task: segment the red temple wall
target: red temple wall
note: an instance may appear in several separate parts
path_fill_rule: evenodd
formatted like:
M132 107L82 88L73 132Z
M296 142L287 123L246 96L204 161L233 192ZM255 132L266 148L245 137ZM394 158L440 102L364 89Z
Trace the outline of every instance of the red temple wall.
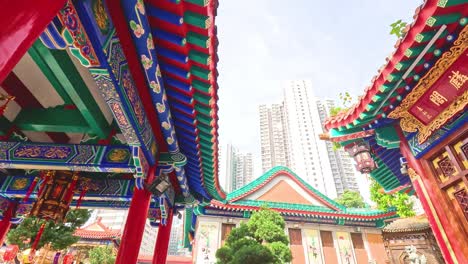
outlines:
M301 264L305 263L305 258L303 245L291 245L290 247L292 254L293 257L292 264Z
M377 261L378 264L385 264L388 259L383 243L383 240L381 234L372 234L368 233L367 236L367 240L370 252L373 259Z
M269 190L259 197L257 200L264 201L278 202L280 201L285 203L302 204L310 205L311 203L295 190L285 181L281 180Z
M368 263L368 258L367 253L365 249L356 249L356 248L354 249L357 262L358 263ZM383 246L382 244L381 246Z

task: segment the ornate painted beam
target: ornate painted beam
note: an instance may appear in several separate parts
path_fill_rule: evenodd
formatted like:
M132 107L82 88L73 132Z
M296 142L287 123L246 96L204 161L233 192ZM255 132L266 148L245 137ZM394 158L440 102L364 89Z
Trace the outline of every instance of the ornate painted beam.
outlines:
M165 91L164 84L156 55L155 49L150 26L145 13L145 8L143 2L131 1L121 1L123 11L124 15L129 22L130 29L132 30L131 34L133 42L140 59L141 67L146 77L146 83L150 90L151 98L159 120L162 134L163 134L170 153L180 153L175 130ZM184 196L189 194L187 180L184 169L180 168L174 171Z
M65 31L71 38L67 40L72 47L81 52L75 52L89 69L96 83L99 90L112 112L116 121L128 144L134 147L138 147L134 154L135 162L145 165L140 176L146 177L149 166L154 165L159 148L156 143L155 137L137 92L135 83L128 69L127 62L122 50L121 44L116 34L112 23L102 1L77 1L74 6L70 1L59 13L59 17L62 22ZM53 35L54 28L50 28L49 36Z
M41 144L22 142L0 142L0 167L5 168L32 169L63 170L72 170L102 172L135 173L136 169L133 163L131 146L105 146L91 145Z
M84 201L127 201L131 199L135 185L133 180L105 179L93 179L86 182L87 190L84 197L83 196ZM35 176L25 175L20 175L18 176L7 176L5 180L0 185L0 192L2 196L6 196L12 199L19 199L24 198L28 192L32 181L35 179ZM81 184L78 184L74 197L75 200L78 200L80 196ZM37 184L35 189L31 194L30 198L35 199L38 191L40 188L40 184Z

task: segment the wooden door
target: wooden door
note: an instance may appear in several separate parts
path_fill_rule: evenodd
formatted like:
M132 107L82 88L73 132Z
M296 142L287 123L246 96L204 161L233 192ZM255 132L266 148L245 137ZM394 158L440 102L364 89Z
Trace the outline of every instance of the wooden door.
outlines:
M459 223L453 223L460 225L467 235L468 233L468 148L468 132L462 131L440 143L438 148L430 151L425 158L425 167L431 171L436 183L445 197L447 206L447 213L453 212L457 217Z

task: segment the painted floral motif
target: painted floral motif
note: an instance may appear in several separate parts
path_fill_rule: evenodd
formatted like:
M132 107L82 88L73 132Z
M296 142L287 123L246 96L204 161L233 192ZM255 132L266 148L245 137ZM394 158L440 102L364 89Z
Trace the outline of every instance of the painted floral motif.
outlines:
M137 23L133 20L131 20L130 23L130 27L133 31L134 35L138 38L140 38L145 32L145 31L141 25Z
M138 0L136 4L136 10L137 8L139 12L143 15L145 14L145 7L143 1L144 0Z
M126 68L122 73L122 80L123 86L131 103L140 126L143 127L145 119L144 111L142 105L136 92L136 88L129 72Z
M37 158L42 159L48 159L63 160L70 156L72 151L71 147L59 146L37 145L24 145L17 148L14 152L14 157L16 158L29 159L33 159Z
M102 0L94 0L92 4L92 9L94 17L99 28L102 34L106 35L109 31L110 24L109 19Z
M94 66L99 66L100 64L89 40L79 18L75 9L69 0L64 8L62 8L58 15L60 20L65 26L67 30L64 30L63 34L67 42L75 47L79 52L74 54L80 61L85 67Z
M141 63L142 63L144 68L146 69L144 70L148 70L153 64L153 60L152 60L145 55L141 55Z
M166 140L168 144L172 145L174 143L174 139L172 137L168 137Z
M157 65L156 72L156 76L160 78L162 77L162 76L159 65Z
M15 179L11 185L11 190L25 190L29 183L30 182L28 178L25 178L22 177Z
M110 107L113 111L114 116L121 127L127 127L128 125L127 119L126 118L122 110L121 106L117 103L112 103L111 102Z
M166 109L164 104L157 103L156 106L157 109L159 113L161 113L165 112Z
M354 264L355 262L353 255L352 244L349 234L344 232L337 232L338 241L338 245L342 262L342 263L347 264Z
M119 163L124 162L127 160L130 155L130 154L127 149L112 149L107 155L107 161L115 163Z
M159 94L161 91L160 85L156 82L155 81L151 81L150 84L151 89L156 93Z
M151 32L149 35L148 33L147 44L147 48L151 50L152 49L154 49L154 44Z
M167 130L168 130L172 127L171 126L168 122L164 121L162 124L162 127Z

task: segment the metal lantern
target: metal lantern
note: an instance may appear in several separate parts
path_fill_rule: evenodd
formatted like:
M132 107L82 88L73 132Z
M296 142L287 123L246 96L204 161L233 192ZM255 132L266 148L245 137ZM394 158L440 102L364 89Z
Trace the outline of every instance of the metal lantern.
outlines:
M346 148L347 152L353 157L356 162L356 169L360 172L364 174L367 174L371 172L375 169L376 169L376 165L371 155L369 145L365 142L359 142L351 145Z
M155 179L152 183L145 186L148 191L152 194L157 197L160 197L171 185L170 181L167 176L166 174L162 174L162 175Z

